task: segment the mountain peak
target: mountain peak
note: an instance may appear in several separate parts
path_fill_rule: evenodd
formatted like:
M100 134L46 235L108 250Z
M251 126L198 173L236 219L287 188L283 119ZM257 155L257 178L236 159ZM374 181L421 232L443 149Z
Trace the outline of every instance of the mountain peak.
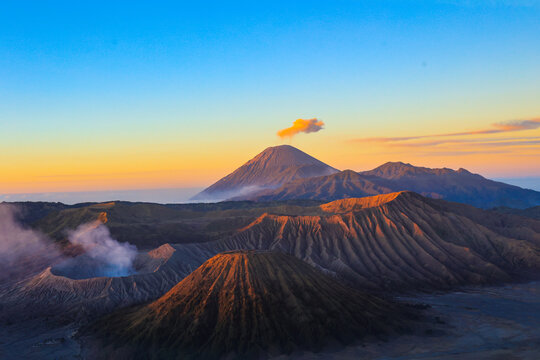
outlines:
M221 200L238 197L244 197L251 193L264 189L276 188L287 182L297 179L328 175L338 172L337 170L296 148L289 145L281 145L267 148L232 173L223 178L194 197L193 199L206 199Z
M398 179L407 176L432 175L443 175L457 172L453 170L448 168L431 168L415 166L411 164L402 162L388 162L372 170L368 171L361 172L360 175L375 176L387 179Z
M252 164L257 164L257 166L272 167L280 167L304 165L322 165L327 166L327 165L304 152L290 145L278 145L280 146L268 147L252 159L248 161L245 165Z
M392 178L399 177L411 172L414 172L419 169L425 169L423 168L416 167L408 163L400 162L388 162L370 171L361 172L365 175L373 175L388 178Z

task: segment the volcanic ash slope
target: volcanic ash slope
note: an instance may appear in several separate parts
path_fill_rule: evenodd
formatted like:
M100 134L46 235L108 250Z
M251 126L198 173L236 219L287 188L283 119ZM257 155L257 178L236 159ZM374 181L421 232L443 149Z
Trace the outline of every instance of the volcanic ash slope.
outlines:
M379 290L408 291L442 289L451 289L457 286L500 283L538 276L540 272L540 221L482 210L467 205L426 198L410 191L356 199L344 199L321 205L317 210L319 215L301 216L265 214L233 236L219 241L198 245L209 253L237 249L276 249L293 255L323 270L345 279L359 286Z
M90 326L89 331L103 341L98 347L103 355L102 344L111 356L125 356L143 358L219 358L225 356L256 358L272 354L287 353L299 349L321 350L327 344L350 343L369 335L378 336L404 331L410 326L411 310L400 305L348 288L304 262L284 253L263 251L237 251L218 254L207 261L158 300L144 307L121 311L110 315Z

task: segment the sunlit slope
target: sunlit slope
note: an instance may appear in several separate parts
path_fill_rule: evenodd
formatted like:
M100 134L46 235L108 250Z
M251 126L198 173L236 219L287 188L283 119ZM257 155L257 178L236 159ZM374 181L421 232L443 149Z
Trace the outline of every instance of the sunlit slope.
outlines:
M131 348L130 356L179 359L192 358L218 358L228 354L234 357L255 358L268 353L288 353L297 349L319 350L330 342L348 343L368 336L395 333L409 327L410 311L401 306L346 287L300 260L279 252L236 251L219 254L211 258L157 301L139 309L116 313L98 322L91 328L112 349Z

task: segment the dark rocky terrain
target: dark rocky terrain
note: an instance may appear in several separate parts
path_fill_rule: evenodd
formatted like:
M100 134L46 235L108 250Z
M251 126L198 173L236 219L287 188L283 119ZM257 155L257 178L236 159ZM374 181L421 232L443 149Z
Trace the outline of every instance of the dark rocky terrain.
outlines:
M111 356L127 356L132 358L179 359L200 358L211 359L226 356L248 358L257 358L291 352L298 349L320 350L330 344L347 344L369 336L376 337L404 332L411 329L412 309L346 287L294 257L278 252L236 251L222 253L211 258L159 299L146 306L118 312L104 318L88 328L91 334L95 334Z
M121 201L55 206L49 206L45 203L10 203L20 209L19 220L22 224L40 231L62 245L67 245L67 230L76 228L80 225L97 219L101 213L106 212L108 220L107 225L113 237L122 242L128 242L144 249L151 249L166 243L182 243L203 242L218 239L230 234L240 227L247 225L263 213L270 212L293 214L302 213L304 208L320 204L323 202L308 200L293 200L287 201L257 203L250 201L233 201L217 203L175 204L136 203Z
M522 209L518 209L507 207L497 207L493 209L495 211L504 214L511 214L534 219L540 220L540 206L530 207L532 208Z

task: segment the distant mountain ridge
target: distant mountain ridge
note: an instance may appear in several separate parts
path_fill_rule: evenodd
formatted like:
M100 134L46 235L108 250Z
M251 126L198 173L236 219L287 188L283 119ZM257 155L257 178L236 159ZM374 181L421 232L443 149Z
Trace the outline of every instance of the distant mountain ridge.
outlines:
M276 189L270 189L257 192L245 198L250 200L261 201L266 201L290 199L304 199L328 201L344 198L354 198L389 193L393 192L391 188L382 186L351 170L345 170L328 176L299 179L287 183Z
M428 197L442 199L469 204L481 208L491 208L501 206L516 208L526 208L540 205L540 192L487 179L478 174L474 174L462 168L455 170L447 168L434 168L418 167L402 162L389 162L369 171L357 172L350 170L346 170L325 176L300 178L287 182L275 189L265 189L246 195L235 197L235 200L274 201L280 200L305 199L325 201L374 195L406 190L413 191Z
M192 198L194 200L223 200L240 196L246 196L258 190L269 188L275 188L285 183L296 179L327 175L338 172L338 170L291 146L287 145L281 145L281 146L269 147L250 160L230 174L220 180Z

